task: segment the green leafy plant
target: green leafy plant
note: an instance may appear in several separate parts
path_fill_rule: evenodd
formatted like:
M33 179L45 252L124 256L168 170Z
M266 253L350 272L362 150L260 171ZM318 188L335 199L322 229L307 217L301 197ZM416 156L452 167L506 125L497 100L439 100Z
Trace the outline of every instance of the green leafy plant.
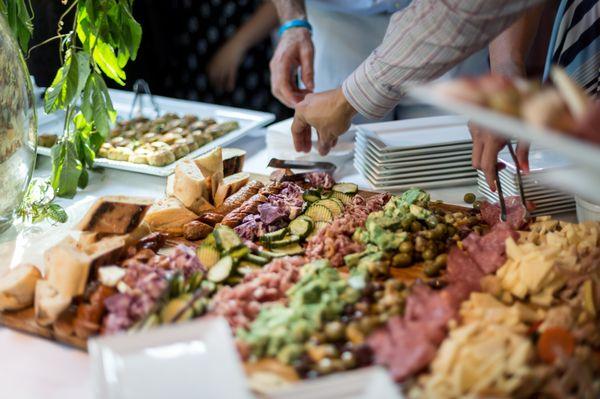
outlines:
M35 223L48 219L55 222L63 223L67 221L68 217L64 209L59 205L53 202L55 195L49 181L37 178L32 180L16 213L23 221L30 220Z
M71 197L76 193L78 187L83 188L87 186L89 176L87 170L93 167L96 152L109 135L111 124L115 122L116 114L104 79L104 75L123 86L126 76L123 69L129 61L135 59L141 38L141 27L133 17L131 11L133 0L74 0L65 2L67 9L60 19L57 38L61 40L60 52L62 63L45 95L44 107L47 114L63 109L66 114L64 132L59 141L52 149L52 173L50 181L54 190L58 196ZM67 15L73 15L73 27L68 33L62 34L63 21Z

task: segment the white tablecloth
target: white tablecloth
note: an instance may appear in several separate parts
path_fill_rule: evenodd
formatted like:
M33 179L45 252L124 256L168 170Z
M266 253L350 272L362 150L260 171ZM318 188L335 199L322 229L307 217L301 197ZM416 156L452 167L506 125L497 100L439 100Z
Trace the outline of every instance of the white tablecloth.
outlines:
M2 398L35 399L44 398L83 399L92 397L89 361L85 353L65 346L0 327L0 390ZM60 203L66 208L69 215L69 225L73 225L94 200L102 195L115 194L157 197L163 195L166 178L138 174L108 169L101 172L91 174L89 186L72 199L61 199ZM65 226L28 226L18 225L0 236L0 269L16 264L25 259L41 265L41 254L44 248L61 239L64 234ZM278 154L270 154L266 148L264 128L250 133L230 146L247 150L245 170L254 173L269 173L266 167L268 160ZM461 205L463 194L468 191L475 192L476 186L468 186L433 190L429 190L434 198ZM365 180L355 170L350 159L336 174L336 180L356 183L363 188L369 188ZM50 173L50 159L45 157L38 157L38 163L34 176L47 177Z

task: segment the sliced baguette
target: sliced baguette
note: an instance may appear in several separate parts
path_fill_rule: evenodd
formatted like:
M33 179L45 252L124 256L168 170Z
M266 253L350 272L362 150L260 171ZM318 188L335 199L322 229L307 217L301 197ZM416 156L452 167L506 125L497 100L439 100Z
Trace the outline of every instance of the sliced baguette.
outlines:
M23 264L7 271L0 277L0 311L22 309L31 306L33 303L36 283L41 278L41 274L37 267L29 264Z
M152 231L160 232L170 234L176 236L181 236L183 233L183 227L186 223L190 222L198 217L195 213L186 208L176 197L170 197L156 202L148 212L146 216L145 221L149 226Z
M202 174L207 180L211 189L211 198L215 198L216 192L224 177L223 166L223 159L221 147L217 147L206 154L195 159L194 162L200 170Z
M149 199L124 196L106 196L98 199L80 222L78 226L78 230L89 232L112 234L126 234L137 228L139 224L152 204L153 200Z
M225 199L236 192L248 182L250 177L249 173L241 172L224 178L222 182L219 186L216 192L214 199L216 208L222 205Z
M35 289L35 318L37 323L43 326L47 326L55 322L63 311L69 307L72 298L59 292L50 282L41 279L37 281Z
M48 281L58 292L67 297L75 297L84 293L90 270L93 259L78 245L76 241L69 237L56 245L48 249L44 254L46 277Z
M195 213L201 213L213 209L213 205L209 202L212 194L208 181L193 161L185 160L178 163L174 174L173 189L173 193L176 198L180 200L183 205Z

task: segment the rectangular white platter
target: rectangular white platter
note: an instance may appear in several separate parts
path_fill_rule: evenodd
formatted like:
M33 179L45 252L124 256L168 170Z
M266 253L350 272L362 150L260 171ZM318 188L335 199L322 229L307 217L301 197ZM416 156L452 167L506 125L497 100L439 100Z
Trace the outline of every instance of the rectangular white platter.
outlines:
M185 114L192 114L202 118L214 118L217 122L238 121L240 128L210 142L180 159L192 159L217 147L227 145L254 129L266 125L275 120L275 115L270 113L256 111L224 106L158 96L154 96L162 114L172 112L181 116ZM177 161L161 167L113 160L97 157L94 166L110 168L158 176L168 176L174 172ZM111 99L120 119L128 119L134 94L132 92L109 89ZM62 119L51 119L46 123L41 123L38 129L38 133L49 133L61 135L63 123ZM143 114L147 116L154 116L155 113L148 100L142 110ZM38 146L38 155L50 156L51 149Z

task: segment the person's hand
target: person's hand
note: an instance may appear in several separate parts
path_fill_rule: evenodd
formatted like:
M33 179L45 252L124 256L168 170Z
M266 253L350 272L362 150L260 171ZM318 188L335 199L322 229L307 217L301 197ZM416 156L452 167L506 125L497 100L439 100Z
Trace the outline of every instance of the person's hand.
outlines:
M496 190L495 173L497 162L497 158L498 154L507 143L506 139L481 128L475 124L469 123L469 128L473 143L472 156L472 164L474 168L481 170L485 173L487 184L494 193ZM529 144L522 142L518 142L515 152L522 172L529 173Z
M299 102L296 106L294 119L291 128L296 151L310 152L311 146L311 126L317 130L318 134L318 142L317 146L318 150L321 155L326 155L337 142L337 138L342 134L347 131L350 126L352 117L356 114L356 110L350 105L343 94L342 89L336 89L316 94L307 94L303 101Z
M237 73L246 50L243 46L234 40L230 40L222 47L219 50L210 61L207 68L208 77L211 85L217 89L226 92L230 92L234 90L237 77Z
M271 73L271 88L273 95L288 107L294 108L296 104L303 100L307 93L311 93L314 88L314 75L313 71L314 49L310 33L307 29L301 28L292 28L284 32L269 65ZM301 79L307 89L301 89L298 87L296 75L299 66L301 69Z

